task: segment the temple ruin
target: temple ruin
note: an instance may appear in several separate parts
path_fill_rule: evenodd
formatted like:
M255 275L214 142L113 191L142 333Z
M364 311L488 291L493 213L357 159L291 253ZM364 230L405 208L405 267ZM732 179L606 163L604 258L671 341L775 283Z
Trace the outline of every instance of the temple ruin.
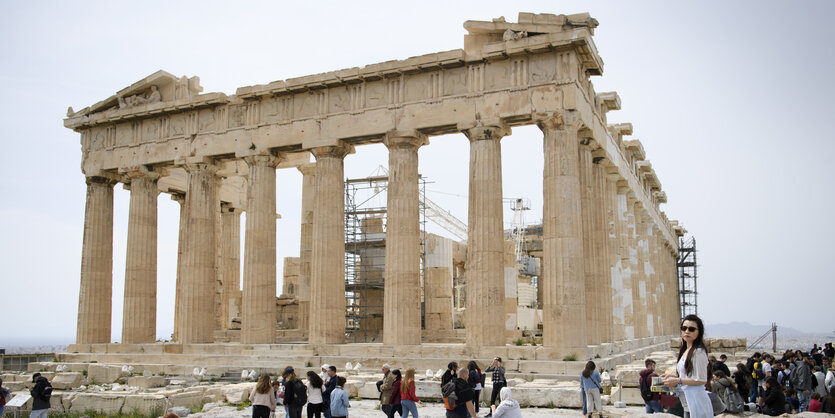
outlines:
M376 351L421 353L421 343L455 343L480 354L502 349L519 335L519 322L542 324L542 344L530 358L549 359L617 352L617 342L665 337L677 332L679 313L676 261L682 228L659 208L667 197L640 141L625 138L633 133L631 124L607 124L607 113L622 107L616 92L596 93L589 78L603 74L603 64L592 38L598 22L587 14L565 15L520 13L517 21L466 21L464 48L240 88L233 94L203 93L197 77L176 77L161 70L80 111L69 110L63 125L81 134L82 168L87 184L76 344L69 351L77 353L107 352L111 339L114 186L122 182L130 191L122 340L122 351L163 345L166 353L198 352L205 343L257 346L293 341L330 353L346 342L346 253L344 157L366 144L383 143L389 151L385 224L368 221L363 232L385 234L376 275L380 286L363 290L365 297L378 299L378 309L358 326L379 329ZM529 232L533 243L527 254L538 271L536 283L519 275L520 265L503 227L501 140L521 125L538 125L543 137L543 223ZM437 135L463 132L469 140L469 207L466 242L423 233L420 223L418 149ZM156 344L157 202L162 192L181 204L177 274L174 341ZM284 263L284 299L277 298L276 173L278 169L298 169L303 175L300 257ZM465 306L454 305L458 272L465 280ZM243 260L241 256L240 215L246 213ZM463 313L457 332L453 315Z

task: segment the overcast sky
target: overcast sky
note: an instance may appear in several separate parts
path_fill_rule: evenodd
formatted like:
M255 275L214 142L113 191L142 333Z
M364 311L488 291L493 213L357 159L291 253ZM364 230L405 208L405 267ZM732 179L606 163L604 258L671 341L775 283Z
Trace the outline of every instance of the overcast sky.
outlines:
M549 1L293 2L162 1L126 2L0 2L0 82L4 87L0 165L0 304L2 311L0 346L37 339L68 343L75 339L86 182L80 170L80 135L62 126L68 105L79 111L158 70L200 78L204 91L231 94L239 87L463 47L463 22L504 16L515 23L519 11L561 14L589 12L600 22L594 41L605 64L603 77L592 77L597 92L618 91L624 110L609 113L609 123L631 122L635 129L631 139L640 139L670 201L661 208L697 238L699 270L699 312L708 324L735 321L788 326L809 332L830 333L835 327L831 314L835 247L831 161L835 149L831 122L835 112L833 2L622 2ZM420 173L435 182L427 186L427 195L466 223L468 142L461 134L431 138L431 144L420 149ZM536 127L524 127L502 140L504 196L529 198L533 209L525 215L530 222L542 218L542 135ZM173 324L178 207L167 195L159 195L158 337L169 338ZM293 169L278 171L278 277L283 257L298 256L301 175ZM121 337L124 264L129 192L116 186L113 286L113 341ZM363 146L344 160L346 177L365 177L388 160L383 145Z

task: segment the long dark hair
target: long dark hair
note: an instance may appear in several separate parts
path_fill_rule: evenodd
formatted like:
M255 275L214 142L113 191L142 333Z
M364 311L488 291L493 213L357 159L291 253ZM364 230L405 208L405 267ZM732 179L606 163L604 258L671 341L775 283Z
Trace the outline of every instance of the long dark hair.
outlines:
M590 378L593 371L595 370L596 366L594 362L592 361L588 361L581 375L585 378Z
M477 364L474 360L470 360L472 361L469 361L468 366L467 365L468 370L473 371L478 370L480 373L480 369Z
M317 389L322 388L323 384L323 380L316 373L312 371L308 371L307 374L308 381L309 381L312 387Z
M692 349L689 351L685 360L685 371L688 375L692 373L693 367L691 359L695 350L698 348L704 349L707 355L707 348L705 345L703 340L705 332L702 320L697 316L693 314L689 314L682 319L681 324L682 326L685 321L691 321L697 324L699 333L693 342ZM677 360L680 360L687 348L687 343L682 338L681 345L678 355ZM711 374L710 364L708 362L708 376L712 375Z

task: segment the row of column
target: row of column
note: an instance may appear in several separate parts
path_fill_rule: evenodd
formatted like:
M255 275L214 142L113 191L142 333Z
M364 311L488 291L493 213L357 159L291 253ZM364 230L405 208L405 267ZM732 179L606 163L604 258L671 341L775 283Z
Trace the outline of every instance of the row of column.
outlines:
M544 137L542 294L544 345L578 351L588 344L668 333L676 326L675 259L661 245L661 235L627 186L601 156L596 156L576 127L558 115L538 121ZM310 344L344 342L345 313L343 160L353 147L340 144L311 149L317 163L299 168L304 175L299 299L301 329L308 329ZM220 251L223 266L222 309L227 310L233 289L238 289L239 222L240 209L224 208L219 232L217 227L217 166L205 159L185 163L189 186L183 202L175 316L176 340L187 343L211 342L215 324L217 233L224 234ZM504 345L504 289L501 150L500 139L511 131L503 126L476 126L463 131L470 141L467 288L467 344L478 346ZM420 344L419 252L418 148L428 141L418 132L391 132L383 141L390 151L383 340L386 345ZM271 343L275 338L276 252L276 155L245 156L249 168L243 287L241 343ZM156 174L148 170L128 171L131 194L126 271L123 343L154 342L156 301ZM110 342L112 269L113 179L93 177L88 180L77 341L81 343Z

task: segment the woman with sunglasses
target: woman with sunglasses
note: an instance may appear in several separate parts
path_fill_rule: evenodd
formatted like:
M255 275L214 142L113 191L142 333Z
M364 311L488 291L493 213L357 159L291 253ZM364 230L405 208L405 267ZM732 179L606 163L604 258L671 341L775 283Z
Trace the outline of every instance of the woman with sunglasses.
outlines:
M706 346L703 341L704 329L702 320L698 316L690 314L684 317L681 327L682 344L678 354L677 375L664 375L664 386L677 389L679 396L684 395L686 404L690 413L685 412L685 418L708 418L713 417L713 410L711 402L706 390L710 368Z

